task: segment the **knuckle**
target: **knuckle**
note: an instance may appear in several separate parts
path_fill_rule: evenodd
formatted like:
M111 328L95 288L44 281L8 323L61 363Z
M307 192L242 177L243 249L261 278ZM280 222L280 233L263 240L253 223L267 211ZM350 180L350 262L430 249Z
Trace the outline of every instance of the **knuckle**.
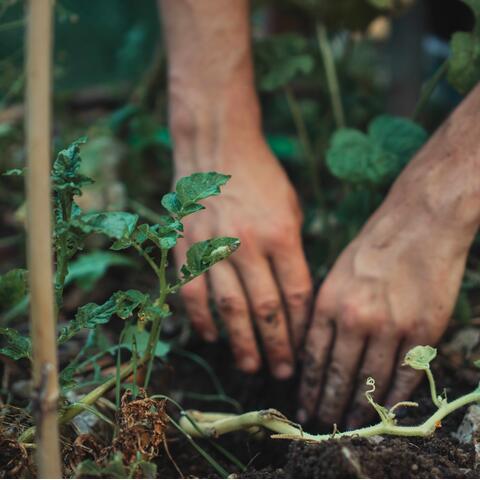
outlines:
M253 305L253 310L256 317L269 323L277 316L280 310L280 300L277 298L266 298Z
M285 297L285 301L287 305L290 309L298 309L306 307L310 300L312 295L312 291L311 288L306 288L296 291L294 290L286 292Z
M217 304L218 309L221 315L228 316L245 316L248 312L248 308L246 303L243 298L237 295L233 295L224 295L219 297Z

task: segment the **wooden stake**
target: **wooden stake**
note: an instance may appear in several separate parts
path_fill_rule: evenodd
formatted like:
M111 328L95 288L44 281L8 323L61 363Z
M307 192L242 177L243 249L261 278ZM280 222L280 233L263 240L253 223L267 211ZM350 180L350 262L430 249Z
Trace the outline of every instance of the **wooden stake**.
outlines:
M34 409L36 418L38 477L43 478L61 478L57 408L59 392L58 386L56 331L53 285L53 269L51 235L51 191L50 180L51 136L52 4L51 0L29 0L28 6L27 33L26 95L27 107L26 125L27 143L27 185L28 232L27 249L30 291L30 318L33 349Z

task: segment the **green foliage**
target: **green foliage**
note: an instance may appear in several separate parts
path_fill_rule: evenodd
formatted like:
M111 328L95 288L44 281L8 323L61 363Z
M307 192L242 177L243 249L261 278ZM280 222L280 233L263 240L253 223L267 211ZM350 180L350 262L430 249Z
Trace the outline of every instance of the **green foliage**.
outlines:
M28 284L27 271L23 269L14 269L1 276L0 277L0 310L4 311L11 308L16 305L25 297L28 292Z
M254 46L256 76L259 88L264 91L272 91L278 88L286 85L300 75L305 75L311 73L315 64L312 54L308 52L308 45L306 40L302 36L294 34L285 34L264 38L257 41Z
M196 173L180 179L176 184L175 191L167 194L162 198L162 205L172 215L180 219L205 208L205 207L197 202L212 196L216 196L220 194L220 187L224 185L230 179L229 175L220 174L215 172L208 172L206 173Z
M79 308L73 320L69 321L67 325L61 329L57 342L61 344L66 342L83 329L93 329L98 325L104 324L108 323L112 316L115 315L122 319L127 319L131 317L136 309L142 309L147 307L149 302L149 296L136 290L129 290L124 292L120 291L115 293L105 302L101 305L90 303Z
M186 278L192 278L205 272L215 264L220 261L230 256L240 245L240 239L228 237L219 237L195 243L187 250L187 263L180 269Z
M94 251L82 255L78 258L69 264L69 272L66 279L66 284L74 282L81 288L87 292L91 291L95 286L96 282L104 275L109 268L116 266L135 266L136 264L133 260L126 256L112 252L98 251Z
M25 358L32 359L32 347L30 338L22 335L17 330L10 328L0 328L0 336L3 340L4 346L0 348L0 354L8 357L14 360L19 360Z
M414 369L419 370L426 370L430 368L430 362L437 356L437 351L434 347L428 346L417 346L408 351L404 359L404 363Z
M135 341L136 348L136 352L142 357L147 351L149 340L149 332L140 327L139 329L137 325L129 325L124 329L123 338L123 342L128 345L133 352L133 344ZM159 358L163 358L169 353L170 349L170 344L162 341L158 341L155 347L154 351L154 355Z
M81 188L93 182L90 178L83 176L79 172L81 162L80 151L80 146L87 141L86 137L81 137L59 153L53 164L52 171L52 187L55 192L60 192L67 197L73 197L73 195L81 195Z
M94 233L101 234L113 239L119 239L130 236L133 232L136 226L138 219L138 215L126 212L104 212L100 213L92 213L81 215L71 221L71 226L75 231L79 231L86 235Z
M450 42L450 48L451 52L448 65L448 82L462 94L465 94L477 84L480 80L480 4L479 0L461 0L470 7L475 17L475 26L473 32L458 32L454 33Z
M381 115L372 120L369 125L367 134L353 128L342 128L336 131L327 152L326 163L331 173L338 178L351 183L377 185L384 185L393 180L427 139L427 134L421 126L407 119L388 115Z
M157 478L157 466L153 463L142 460L139 453L136 461L126 467L123 461L123 457L120 452L116 452L111 458L102 465L98 464L92 460L84 460L76 467L76 478L110 478L114 479L137 478Z

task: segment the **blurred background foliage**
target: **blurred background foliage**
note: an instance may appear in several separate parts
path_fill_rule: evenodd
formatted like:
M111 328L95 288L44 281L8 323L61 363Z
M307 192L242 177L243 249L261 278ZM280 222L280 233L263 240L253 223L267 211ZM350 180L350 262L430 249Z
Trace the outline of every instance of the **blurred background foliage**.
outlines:
M300 195L306 216L304 231L305 245L315 279L320 282L344 246L354 237L385 195L395 177L386 172L387 181L358 183L339 179L327 158L333 134L340 125L334 113L324 51L331 55L337 79L345 126L358 130L355 134L358 139L376 117L385 113L413 118L425 82L439 72L450 53L449 42L454 32L472 30L475 17L462 0L341 0L255 0L252 6L252 25L256 81L263 109L264 129L271 147L285 167ZM97 181L81 202L86 209L127 208L155 221L161 196L169 187L172 175L171 158L172 147L167 122L166 87L166 59L155 0L104 0L93 2L74 0L56 0L55 5L55 44L54 67L55 91L55 151L85 133L91 139L83 151L85 167ZM22 167L24 162L22 121L23 113L23 47L25 4L24 0L0 0L0 170ZM18 243L22 238L23 192L19 180L3 177L0 192L1 235L0 249L1 271L20 263ZM423 130L415 130L417 136L435 129L462 97L442 76L429 100L416 118ZM480 282L478 273L479 253L477 244L472 251L456 315L466 322L477 310Z

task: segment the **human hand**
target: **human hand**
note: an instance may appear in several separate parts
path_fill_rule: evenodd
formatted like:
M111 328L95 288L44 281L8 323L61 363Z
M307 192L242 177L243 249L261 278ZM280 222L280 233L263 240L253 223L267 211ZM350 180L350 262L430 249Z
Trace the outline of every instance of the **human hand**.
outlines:
M218 235L226 235L241 238L241 247L229 260L218 264L209 271L207 280L202 276L184 286L181 291L188 315L194 326L205 340L212 341L218 337L209 306L209 290L228 332L237 367L246 372L255 372L261 364L260 349L255 337L255 326L258 331L273 376L282 379L289 377L294 371L294 347L300 343L304 332L311 300L311 280L302 247L301 234L302 215L296 195L285 174L260 135L254 135L246 142L226 141L208 161L211 168L232 175L232 179L223 189L222 196L213 202L205 201L206 210L186 220L186 236L175 252L178 265L183 263L187 248L197 241ZM177 162L177 176L183 176L198 171L198 162Z
M455 304L467 256L478 222L477 195L463 194L465 177L455 174L456 167L441 161L440 144L434 141L401 176L384 203L372 217L357 237L340 256L318 293L311 326L308 332L300 392L300 422L315 415L328 424L339 423L346 417L347 427L357 428L369 420L374 413L364 397L366 378L372 376L376 382L375 400L390 406L409 397L421 378L421 372L400 366L406 352L414 346L424 344L434 345L444 332Z

